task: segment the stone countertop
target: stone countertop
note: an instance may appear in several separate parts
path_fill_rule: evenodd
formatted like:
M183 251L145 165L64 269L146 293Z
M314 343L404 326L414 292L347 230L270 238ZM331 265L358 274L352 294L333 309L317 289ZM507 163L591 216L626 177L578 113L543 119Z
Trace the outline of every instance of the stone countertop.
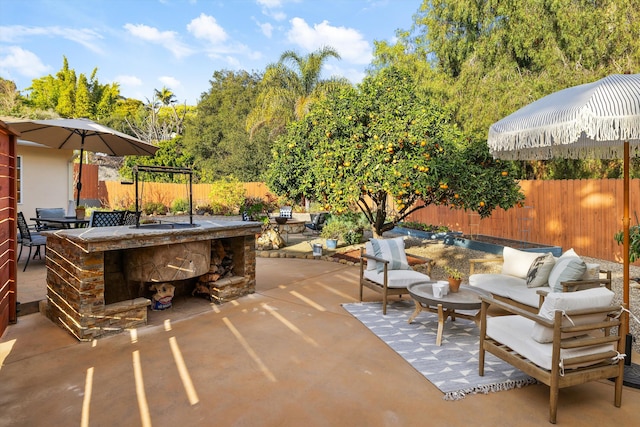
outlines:
M252 221L233 221L199 220L194 222L194 226L190 227L188 223L172 223L166 222L158 224L144 224L137 228L133 226L95 227L70 229L42 232L47 237L58 237L81 244L85 244L131 240L152 240L156 239L167 240L196 239L200 238L204 239L208 236L223 237L256 234L261 231L261 223ZM171 226L171 224L177 224L177 228L162 228Z

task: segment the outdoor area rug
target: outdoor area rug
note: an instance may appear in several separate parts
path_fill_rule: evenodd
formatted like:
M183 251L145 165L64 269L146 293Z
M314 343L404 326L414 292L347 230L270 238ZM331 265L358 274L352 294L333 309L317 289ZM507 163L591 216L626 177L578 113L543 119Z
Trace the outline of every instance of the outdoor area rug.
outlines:
M441 347L435 344L437 329L437 314L425 311L421 312L411 325L406 323L416 307L410 300L400 300L387 305L387 314L383 316L381 303L355 303L343 304L343 307L443 392L445 400L456 400L464 398L467 394L485 393L511 389L537 383L537 381L489 353L485 353L485 376L478 376L479 329L473 321L457 318L453 323L449 318L445 323Z

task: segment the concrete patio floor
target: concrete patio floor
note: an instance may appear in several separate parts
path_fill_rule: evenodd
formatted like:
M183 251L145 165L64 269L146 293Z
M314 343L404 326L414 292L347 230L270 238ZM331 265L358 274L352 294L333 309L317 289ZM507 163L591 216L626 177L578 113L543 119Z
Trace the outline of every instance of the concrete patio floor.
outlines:
M22 316L0 338L0 426L79 425L130 426L216 425L221 426L373 426L464 425L547 426L549 390L544 384L484 395L471 395L460 401L443 401L441 392L359 322L342 309L341 304L358 300L357 267L325 261L277 258L257 258L257 293L219 306L200 298L176 298L172 309L150 313L148 326L91 342L80 342L39 313ZM640 426L640 390L624 387L621 409L613 406L613 382L598 381L560 391L558 425ZM18 300L26 302L26 281L44 286L44 262L34 261L18 279ZM367 290L365 301L378 300L379 295Z

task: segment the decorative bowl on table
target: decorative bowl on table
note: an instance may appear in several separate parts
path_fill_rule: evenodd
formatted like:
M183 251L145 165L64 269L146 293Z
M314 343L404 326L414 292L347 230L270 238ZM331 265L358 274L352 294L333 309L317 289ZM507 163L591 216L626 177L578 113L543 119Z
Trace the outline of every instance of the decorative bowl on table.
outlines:
M279 217L275 217L275 219L276 223L280 225L284 225L287 221L288 219L289 218L285 217L277 216Z

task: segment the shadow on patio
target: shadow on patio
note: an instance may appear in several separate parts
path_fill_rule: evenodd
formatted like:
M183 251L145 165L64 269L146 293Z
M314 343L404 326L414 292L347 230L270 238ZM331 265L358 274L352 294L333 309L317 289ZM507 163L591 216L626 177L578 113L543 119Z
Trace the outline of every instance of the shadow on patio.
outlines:
M219 306L197 298L178 298L170 310L149 313L149 326L83 344L40 314L22 315L0 340L0 425L228 425L295 426L358 425L377 426L440 425L503 425L534 426L547 425L549 389L542 384L484 395L472 395L458 401L444 401L440 391L341 307L342 303L358 301L358 267L323 261L277 258L257 258L257 293ZM600 381L561 390L558 423L562 425L640 425L640 390L624 387L621 409L613 407L613 383ZM29 273L35 282L44 283L44 262L34 262L19 280L18 291ZM365 301L376 301L380 296L366 290Z

